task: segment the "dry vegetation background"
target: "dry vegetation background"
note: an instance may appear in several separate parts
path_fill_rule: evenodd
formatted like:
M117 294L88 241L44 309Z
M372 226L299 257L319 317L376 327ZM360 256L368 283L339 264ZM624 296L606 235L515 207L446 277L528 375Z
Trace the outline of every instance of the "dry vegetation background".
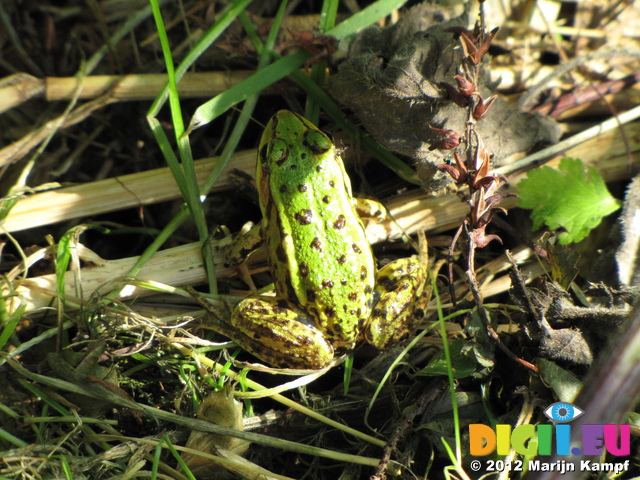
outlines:
M202 327L202 311L186 292L171 289L206 283L197 228L187 220L145 264L135 281L126 278L142 253L180 211L183 200L147 122L148 109L166 82L166 69L150 7L146 1L49 1L12 0L0 2L0 171L3 291L0 369L0 478L31 478L223 478L222 468L248 478L358 478L402 472L403 478L443 478L451 461L440 439L455 443L452 403L448 392L435 299L430 302L421 330L431 329L395 368L378 393L375 389L402 348L379 355L367 351L357 354L347 395L343 391L344 366L272 392L271 398L233 400L231 392L278 388L291 378L252 371L241 386L222 354L225 339ZM452 157L426 148L436 141L432 133L412 145L434 120L404 114L423 100L447 117L439 125L459 129L438 80L454 83L457 57L439 58L421 80L421 96L432 87L444 96L430 101L397 89L385 98L372 73L370 90L336 75L356 51L316 37L321 1L291 1L274 48L284 56L301 48L328 62L327 92L339 101L346 116L419 171L421 186L409 183L372 157L328 115L320 115L322 127L334 134L358 194L382 200L393 219L366 227L379 261L412 254L405 234L427 233L431 266L440 268L437 284L454 361L461 432L468 423L539 423L544 407L570 394L583 379L612 381L603 387L627 399L598 420L632 423L639 378L632 366L622 371L601 369L589 377L597 358L609 356L604 345L628 315L638 291L618 279L615 252L620 249L619 213L609 216L582 243L564 248L549 242L549 232L532 232L529 212L517 208L518 197L507 197L500 206L510 210L487 230L503 239L476 252L476 276L501 347L490 337L476 313L465 275L462 244L455 248L454 288L449 289L446 262L450 241L469 210L435 166ZM640 5L633 1L486 1L485 18L488 29L500 27L486 58L482 91L499 94L503 104L482 132L500 171L509 177L504 191L514 192L526 169L536 168L546 157L517 170L508 166L559 138L570 138L640 104ZM215 243L222 237L218 225L236 233L247 222L261 220L254 193L228 174L234 168L253 176L257 143L268 119L281 108L303 113L306 93L299 84L287 77L264 90L229 165L209 194L206 214ZM238 19L200 57L179 85L182 110L187 123L201 104L251 76L259 57ZM599 170L613 196L621 200L639 165L640 123L626 117L564 152ZM176 64L219 19L228 2L185 0L159 2ZM238 115L239 104L189 136L199 182L203 183L225 146ZM466 5L453 2L412 11L418 19L381 40L375 65L384 65L398 53L384 50L412 34L461 15ZM235 269L225 268L217 250L214 257L219 290L236 298L250 293ZM261 38L267 37L279 1L255 1L245 11ZM242 460L247 442L189 432L208 428L202 418L239 430L246 431L258 434ZM270 283L263 253L248 262L258 289ZM371 2L341 1L337 22L347 19ZM156 117L170 138L174 129L167 104ZM72 246L68 272L60 270L59 242ZM454 476L477 479L464 453ZM386 28L406 17L408 5L378 22ZM215 456L206 460L168 448L183 445ZM631 219L638 210L638 192L625 199L624 210ZM638 441L633 437L631 471L638 472ZM362 52L372 51L374 39L360 40ZM320 414L357 431L326 423ZM392 114L406 119L407 124L391 123ZM455 291L459 303L453 308L449 292ZM349 103L362 93L365 104ZM349 67L372 72L365 63ZM540 326L540 317L558 323ZM639 337L629 328L628 343ZM510 270L516 262L520 277Z

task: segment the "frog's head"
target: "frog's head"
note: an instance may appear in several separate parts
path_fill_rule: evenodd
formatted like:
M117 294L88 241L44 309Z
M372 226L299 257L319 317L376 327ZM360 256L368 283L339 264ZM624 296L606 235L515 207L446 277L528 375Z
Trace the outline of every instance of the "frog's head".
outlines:
M281 110L274 115L266 126L260 142L256 167L256 180L259 190L261 205L264 215L266 207L272 202L274 196L281 197L287 193L282 189L294 188L298 185L304 185L311 178L320 174L327 159L335 159L335 149L331 137L319 129L304 117L286 110Z

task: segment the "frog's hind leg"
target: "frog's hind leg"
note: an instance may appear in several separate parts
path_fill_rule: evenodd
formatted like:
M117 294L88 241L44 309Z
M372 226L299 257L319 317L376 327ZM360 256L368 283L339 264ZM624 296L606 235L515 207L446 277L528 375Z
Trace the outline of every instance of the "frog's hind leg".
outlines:
M365 330L365 338L368 343L381 350L385 349L407 338L415 330L417 323L424 315L423 310L426 302L423 295L427 279L427 272L416 256L408 258L403 258L391 262L378 271L375 294L379 299L374 306Z
M306 313L285 300L274 297L258 296L251 296L240 302L233 311L231 322L241 335L234 335L233 339L243 348L271 365L285 368L306 369L319 369L330 363L334 355L333 348Z

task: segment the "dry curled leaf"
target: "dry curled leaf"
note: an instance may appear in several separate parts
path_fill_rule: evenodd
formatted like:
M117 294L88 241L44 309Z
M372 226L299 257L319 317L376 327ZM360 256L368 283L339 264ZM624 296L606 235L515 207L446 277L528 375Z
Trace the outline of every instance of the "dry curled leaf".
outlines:
M385 147L414 160L425 188L430 191L441 189L449 183L451 177L438 169L437 165L444 163L445 153L430 148L443 137L427 126L464 133L467 110L458 105L467 103L463 94L453 93L473 87L455 80L462 60L459 40L448 29L458 27L464 30L468 23L467 14L449 20L449 12L424 3L413 8L395 25L386 29L375 27L366 29L350 40L348 58L340 64L338 73L330 77L329 90L336 99L350 108L369 132ZM521 112L499 97L491 99L495 85L489 81L487 70L484 66L480 84L474 87L485 101L474 114L480 117L485 116L476 128L487 150L495 155L496 162L517 152L529 151L537 143L555 143L559 137L559 128L552 120L539 115ZM443 85L457 82L458 87Z

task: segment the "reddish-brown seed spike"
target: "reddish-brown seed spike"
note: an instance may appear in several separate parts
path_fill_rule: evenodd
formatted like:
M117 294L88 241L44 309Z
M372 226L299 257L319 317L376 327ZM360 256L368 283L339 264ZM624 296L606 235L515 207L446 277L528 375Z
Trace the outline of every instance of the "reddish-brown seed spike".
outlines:
M494 95L485 101L482 97L481 97L472 114L475 120L480 120L486 116L491 106L498 97Z
M485 104L484 99L480 96L479 95L479 99L472 113L472 117L477 121L481 119L486 115L485 110Z
M473 185L476 189L478 189L482 188L487 189L491 188L491 184L495 182L496 180L494 176L488 175L490 176L482 176L484 177L477 176L477 177L476 181L475 179Z
M483 149L477 152L478 157L480 160L480 165L476 167L476 171L474 175L474 185L476 185L479 181L488 176L490 168L490 155Z
M444 171L449 174L456 183L465 183L468 177L467 171L462 172L457 168L451 165L445 164L440 164L436 166L438 170Z
M430 129L438 134L441 138L432 143L428 150L440 149L447 150L453 149L459 145L461 141L460 135L456 132L452 130L446 129L440 129L435 127L429 126Z
M432 151L437 149L442 150L450 150L459 146L460 142L460 138L443 138L436 141L430 145L429 150Z
M487 246L491 241L496 240L501 243L503 242L500 237L496 235L490 234L492 235L485 235L485 229L483 226L482 228L473 230L471 233L471 238L472 240L478 248L483 248Z
M472 58L478 51L476 47L473 39L469 36L467 32L462 32L460 36L460 42L465 54L465 57Z
M463 160L460 154L456 151L453 152L453 153L456 164L458 168L462 171L468 172L466 165Z
M458 85L458 89L462 94L466 96L470 96L477 89L474 83L470 81L462 75L455 75L454 78Z
M485 53L489 50L491 43L497 32L499 28L494 28L490 34L483 34L480 39L478 50L480 60Z
M472 32L474 36L474 40L478 41L477 40L483 32L482 33L480 23L481 22L477 21L474 23L474 27Z

